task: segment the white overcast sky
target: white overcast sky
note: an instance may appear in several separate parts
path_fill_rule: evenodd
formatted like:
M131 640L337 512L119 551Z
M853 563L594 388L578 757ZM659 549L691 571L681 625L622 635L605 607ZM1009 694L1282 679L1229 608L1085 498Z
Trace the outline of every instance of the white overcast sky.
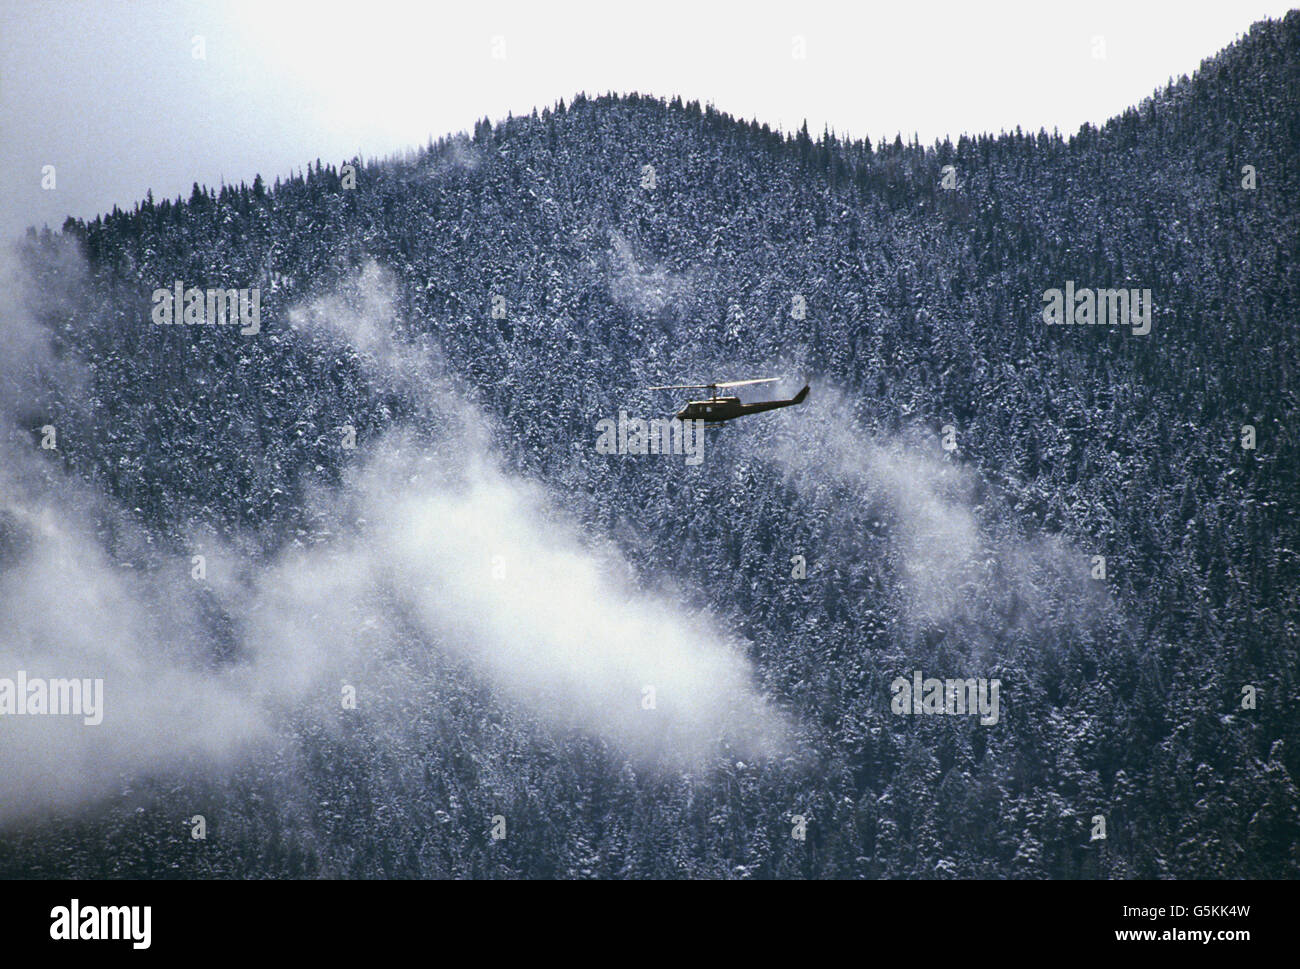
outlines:
M535 3L239 0L200 3L151 0L0 0L0 233L8 237L30 223L58 228L67 214L90 218L116 204L126 208L151 188L156 198L187 194L193 181L215 184L290 173L316 157L336 163L355 154L379 156L471 127L476 118L521 114L580 92L635 91L711 102L724 111L793 131L807 118L810 129L878 137L917 133L926 144L945 135L1043 127L1071 134L1085 121L1101 123L1231 43L1259 19L1283 16L1289 4L1272 0L975 3L971 2L673 2ZM40 188L44 165L55 165L56 189ZM195 59L195 37L202 37L205 58ZM795 59L796 38L802 38L807 57Z

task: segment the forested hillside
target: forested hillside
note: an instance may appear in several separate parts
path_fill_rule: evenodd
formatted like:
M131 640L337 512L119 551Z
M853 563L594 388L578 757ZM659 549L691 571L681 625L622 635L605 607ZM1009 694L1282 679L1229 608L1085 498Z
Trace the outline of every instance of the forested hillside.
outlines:
M792 727L779 753L752 757L724 747L689 769L646 764L591 731L550 729L429 638L411 634L409 648L434 658L436 684L404 707L402 730L359 711L322 722L291 708L278 723L284 741L214 770L202 759L133 774L90 802L24 817L0 829L0 877L1295 877L1300 874L1300 683L1295 362L1300 344L1300 14L1292 11L1098 129L974 136L935 145L780 133L677 98L595 96L477 127L397 159L312 164L293 178L208 189L27 237L22 261L42 298L28 303L80 381L45 378L12 408L17 437L52 478L65 475L108 497L99 536L111 559L144 575L190 553L196 528L229 538L255 566L331 540L316 507L390 431L428 432L418 390L378 377L363 348L340 348L293 324L295 311L365 304L378 277L399 339L430 349L487 432L505 471L550 494L593 545L611 543L639 587L713 621L741 644L759 690ZM597 420L672 414L685 398L642 387L776 374L812 380L809 404L709 430L704 462L596 453ZM1000 720L891 714L891 681L919 669L930 675L1000 679ZM261 289L261 330L151 324L151 292L184 285ZM1044 292L1066 284L1151 290L1153 328L1045 325ZM240 663L248 626L236 592L218 590L199 601L215 665ZM0 532L0 576L25 554L14 515ZM209 839L194 842L186 819L204 814ZM59 427L58 450L40 450L42 426ZM357 450L339 447L342 426L356 427ZM509 837L490 837L493 816L509 819ZM806 841L791 836L793 816L807 818Z

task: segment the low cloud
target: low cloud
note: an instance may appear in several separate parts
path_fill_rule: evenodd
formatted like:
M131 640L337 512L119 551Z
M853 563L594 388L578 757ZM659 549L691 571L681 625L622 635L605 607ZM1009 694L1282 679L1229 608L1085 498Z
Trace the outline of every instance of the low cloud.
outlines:
M1029 524L1011 518L996 530L978 514L977 490L993 491L967 463L944 454L938 436L917 431L897 436L868 434L852 417L853 400L833 386L819 385L810 397L806 418L796 429L781 436L774 457L800 491L811 495L827 487L842 488L869 518L880 523L902 596L906 620L917 625L942 625L960 621L986 622L991 610L1007 626L1038 628L1049 620L1086 621L1100 594L1089 580L1090 557L1061 536L1037 535ZM1077 605L1065 610L1050 598L1063 596Z
M752 671L741 650L709 615L688 613L673 599L639 589L618 553L585 537L546 489L503 471L483 443L490 437L479 419L450 388L432 349L392 338L390 286L383 273L370 267L344 307L331 302L299 312L294 325L359 350L374 379L412 392L433 416L442 438L426 452L411 433L396 433L375 444L344 489L368 526L355 551L357 573L381 579L413 615L423 633L466 661L544 721L602 736L640 759L677 764L700 764L723 738L752 757L778 749L786 730L781 717L767 707L752 685ZM430 455L455 453L454 464Z
M690 279L673 273L661 265L647 266L639 259L632 246L622 234L616 232L611 234L612 264L609 287L611 295L619 305L641 314L656 313L689 297L692 287Z
M6 766L0 823L83 804L124 789L141 776L225 766L292 739L293 723L337 724L348 687L375 730L401 730L403 709L436 694L437 654L454 657L545 729L581 731L645 766L701 768L723 750L756 758L782 750L788 723L760 696L743 650L715 620L637 582L613 546L586 536L547 489L506 472L488 446L489 431L442 371L431 347L401 338L392 325L392 291L383 273L371 267L337 295L293 314L299 331L358 354L373 382L413 397L432 427L402 428L360 446L340 488L314 491L312 502L331 537L322 545L288 548L268 564L242 551L238 537L203 536L206 576L194 579L189 551L149 549L147 568L114 559L98 541L96 522L122 510L51 469L5 411L0 472L0 675L103 678L105 715L99 727L56 716L8 717L0 722L0 762Z

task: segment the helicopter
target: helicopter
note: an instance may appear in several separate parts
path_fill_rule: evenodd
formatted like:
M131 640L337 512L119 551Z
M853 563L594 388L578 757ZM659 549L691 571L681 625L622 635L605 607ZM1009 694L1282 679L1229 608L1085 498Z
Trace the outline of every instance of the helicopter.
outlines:
M742 403L738 396L718 396L719 389L766 383L777 382L781 378L759 378L746 380L713 383L702 385L668 385L645 388L650 390L709 389L712 393L710 399L689 401L675 416L679 421L694 420L703 420L706 426L719 426L724 422L743 416L800 404L806 399L810 389L808 383L791 399L748 403Z

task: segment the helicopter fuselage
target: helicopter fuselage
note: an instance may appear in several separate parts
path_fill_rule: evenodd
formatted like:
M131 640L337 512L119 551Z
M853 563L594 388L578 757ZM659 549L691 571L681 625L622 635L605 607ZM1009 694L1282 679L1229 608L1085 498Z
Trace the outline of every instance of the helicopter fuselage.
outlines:
M704 400L691 401L675 415L678 420L701 420L711 424L718 424L739 417L795 405L802 403L808 394L810 387L806 386L792 399L749 403L742 403L738 396L719 396Z

